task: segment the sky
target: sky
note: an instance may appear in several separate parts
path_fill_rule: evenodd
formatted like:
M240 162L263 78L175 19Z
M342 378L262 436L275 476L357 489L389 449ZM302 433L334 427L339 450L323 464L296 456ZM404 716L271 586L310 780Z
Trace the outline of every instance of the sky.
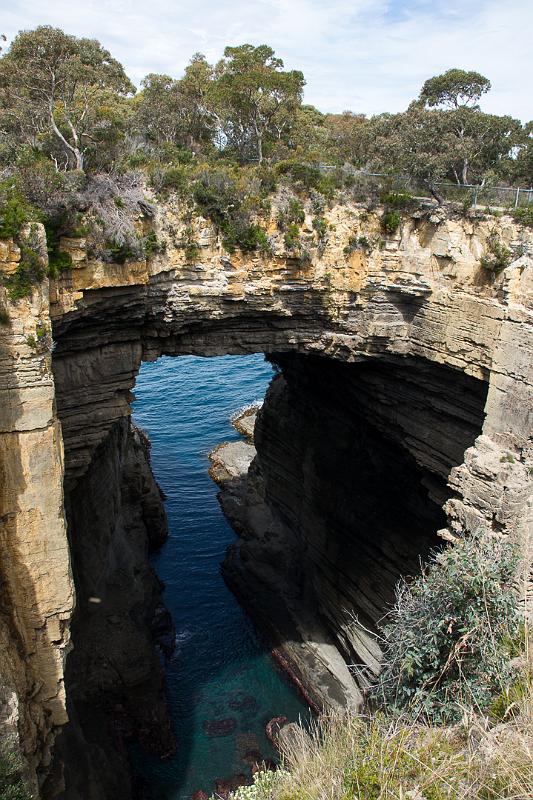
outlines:
M210 62L219 59L226 45L269 44L284 61L286 68L302 70L306 78L305 101L325 112L339 112L346 109L365 114L404 110L427 78L453 67L477 70L491 79L493 89L481 102L484 112L509 114L525 121L533 118L532 86L533 66L533 1L525 0L317 0L125 0L0 0L0 30L10 42L19 30L47 23L75 35L96 38L121 62L137 87L148 72L163 72L178 78L194 52L203 52Z

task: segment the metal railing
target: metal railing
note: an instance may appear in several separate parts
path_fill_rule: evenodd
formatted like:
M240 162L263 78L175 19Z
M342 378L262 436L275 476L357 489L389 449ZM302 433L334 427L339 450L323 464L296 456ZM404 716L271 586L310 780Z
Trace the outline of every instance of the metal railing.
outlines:
M533 187L529 188L466 184L458 184L443 182L437 182L435 187L439 194L447 200L463 202L470 197L470 205L475 208L480 205L498 208L511 208L528 207L533 201ZM321 172L325 173L340 172L353 176L354 180L359 179L363 184L366 179L377 188L408 191L418 196L430 199L430 195L427 187L406 176L370 172L366 170L358 170L348 165L341 166L321 163L317 165Z

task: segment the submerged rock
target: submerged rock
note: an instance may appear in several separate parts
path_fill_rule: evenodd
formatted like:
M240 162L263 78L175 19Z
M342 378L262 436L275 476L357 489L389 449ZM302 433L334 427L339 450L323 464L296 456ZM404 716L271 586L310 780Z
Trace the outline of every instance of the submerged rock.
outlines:
M280 732L283 727L290 723L286 716L278 716L271 719L267 724L265 728L266 735L272 744L277 748Z
M213 720L208 720L204 721L202 726L205 734L210 737L223 736L231 735L235 729L237 724L235 718L225 718L227 719Z
M218 778L215 782L215 794L223 800L228 800L230 794L240 787L250 784L250 780L243 773L239 773L228 778Z

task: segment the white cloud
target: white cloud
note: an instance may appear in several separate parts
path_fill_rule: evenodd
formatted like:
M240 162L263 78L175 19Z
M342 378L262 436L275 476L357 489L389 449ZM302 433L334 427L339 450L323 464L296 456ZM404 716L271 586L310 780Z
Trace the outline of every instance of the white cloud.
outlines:
M60 27L70 33L98 38L125 66L131 78L138 84L144 75L153 71L179 75L193 53L200 50L211 60L217 60L226 44L269 43L291 68L303 69L307 82L305 100L328 112L346 109L368 113L402 110L416 96L424 79L454 66L478 70L490 78L494 87L483 103L484 109L494 113L507 113L525 120L533 117L529 84L533 63L531 33L533 26L533 7L528 0L461 0L298 0L224 0L86 0L82 3L60 0L45 5L39 0L1 0L6 6L2 11L2 28L10 40L18 30L48 24Z

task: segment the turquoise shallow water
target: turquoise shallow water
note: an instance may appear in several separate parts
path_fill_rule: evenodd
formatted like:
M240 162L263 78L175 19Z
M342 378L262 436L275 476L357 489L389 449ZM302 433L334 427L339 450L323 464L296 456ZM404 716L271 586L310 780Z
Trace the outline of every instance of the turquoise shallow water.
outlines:
M263 730L267 720L282 714L293 720L310 716L307 707L270 658L255 629L221 579L219 565L235 535L222 514L216 499L217 488L208 475L208 452L221 441L239 439L229 420L237 410L263 397L273 372L262 356L246 356L162 358L155 363L143 365L135 388L134 419L148 434L152 443L152 464L157 480L165 493L170 532L168 541L152 560L158 574L165 584L164 600L176 624L176 652L166 666L169 703L178 744L177 756L164 762L135 754L135 766L147 782L154 800L189 798L197 788L212 794L215 780L250 771L243 757L249 750L259 750L263 757L275 756ZM209 736L204 723L227 719L233 731L224 736Z

